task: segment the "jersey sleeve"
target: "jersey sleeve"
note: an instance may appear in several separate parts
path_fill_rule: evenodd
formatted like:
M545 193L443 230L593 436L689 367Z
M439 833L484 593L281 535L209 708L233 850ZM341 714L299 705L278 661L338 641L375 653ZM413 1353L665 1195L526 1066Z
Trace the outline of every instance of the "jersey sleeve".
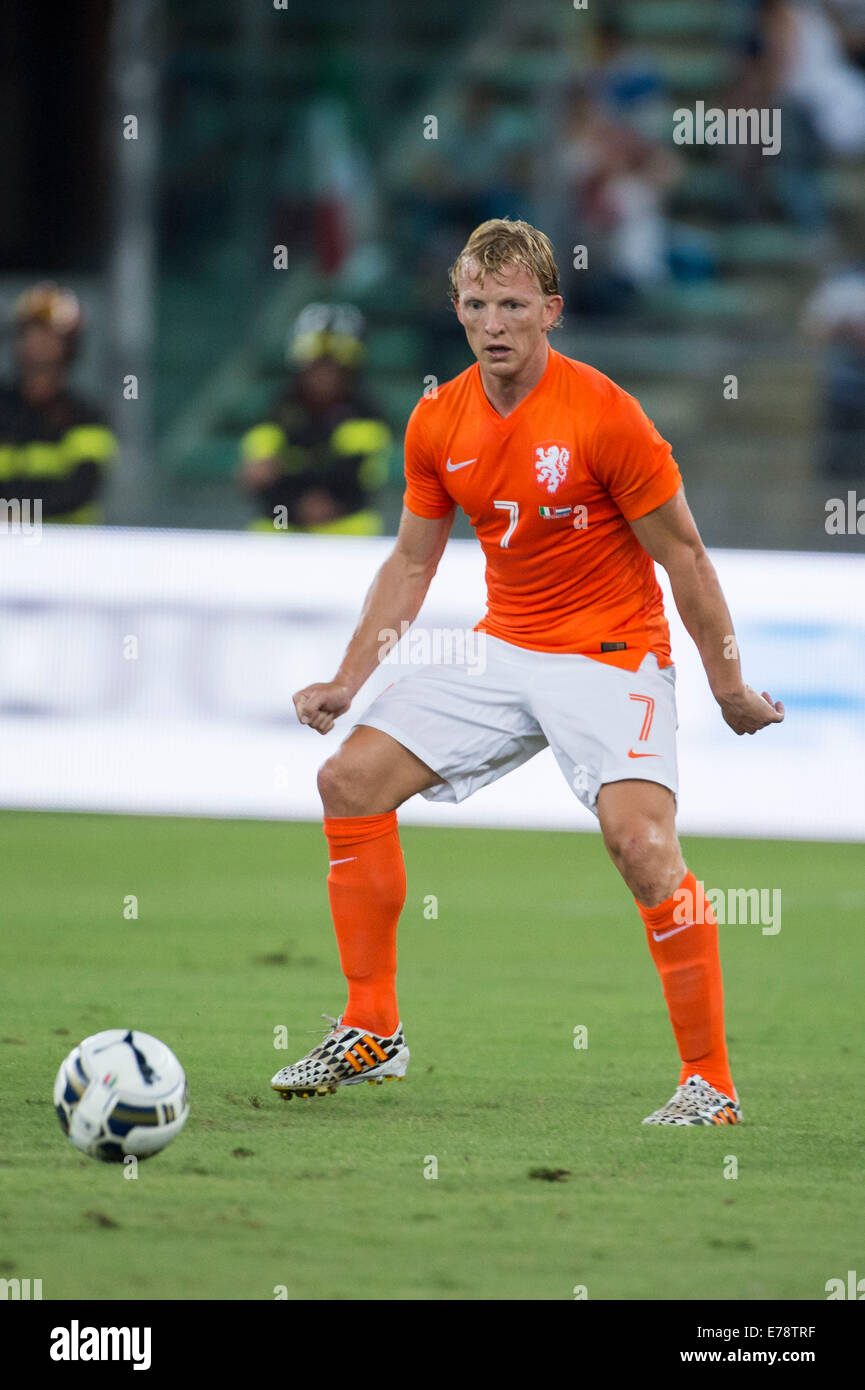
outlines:
M404 495L404 504L413 514L429 519L445 516L454 506L453 500L443 486L425 433L418 417L424 402L420 402L413 411L406 426L404 441L404 468L406 485Z
M595 433L591 466L596 477L608 491L627 521L636 520L664 504L678 491L682 481L670 444L660 435L635 398L623 392L614 401L601 418Z

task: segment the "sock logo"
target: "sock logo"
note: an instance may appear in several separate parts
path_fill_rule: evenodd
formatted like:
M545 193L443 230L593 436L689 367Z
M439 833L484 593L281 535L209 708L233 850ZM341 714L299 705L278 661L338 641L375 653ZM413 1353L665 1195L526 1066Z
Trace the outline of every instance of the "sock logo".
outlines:
M350 857L333 860L329 860L329 867L348 862L352 862L357 859L357 856L348 856Z
M694 925L694 922L688 922L682 925L660 933L654 930L652 934L655 941L659 942L664 940L673 935L685 930Z

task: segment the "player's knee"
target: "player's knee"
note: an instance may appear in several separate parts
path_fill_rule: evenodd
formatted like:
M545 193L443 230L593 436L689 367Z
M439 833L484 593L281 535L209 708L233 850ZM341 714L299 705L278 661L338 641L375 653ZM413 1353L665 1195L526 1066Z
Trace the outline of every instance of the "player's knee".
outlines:
M666 875L668 864L675 849L665 829L651 820L640 819L617 827L607 838L607 848L629 885L638 882L643 888Z
M621 827L619 833L608 837L608 848L616 865L637 901L647 908L654 908L669 898L684 872L679 845L675 834L670 837L669 831L649 819Z
M366 809L363 803L364 790L363 781L351 760L340 750L325 762L319 770L317 783L325 814L331 816L343 816L364 815Z

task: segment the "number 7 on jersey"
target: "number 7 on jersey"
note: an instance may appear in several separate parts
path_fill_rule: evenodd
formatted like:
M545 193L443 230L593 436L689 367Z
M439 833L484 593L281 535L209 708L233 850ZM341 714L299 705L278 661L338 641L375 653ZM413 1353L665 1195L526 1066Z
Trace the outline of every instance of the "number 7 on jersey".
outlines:
M510 516L510 521L501 539L500 544L500 548L508 548L509 541L513 534L519 519L519 506L516 501L500 500L495 500L493 506L497 509L504 510L508 512Z

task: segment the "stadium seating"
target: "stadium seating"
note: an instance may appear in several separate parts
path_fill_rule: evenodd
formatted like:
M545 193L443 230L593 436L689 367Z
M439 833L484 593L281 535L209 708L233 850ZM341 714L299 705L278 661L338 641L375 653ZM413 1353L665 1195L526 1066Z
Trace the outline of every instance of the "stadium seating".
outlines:
M253 138L244 139L235 27L227 1L186 5L177 25L175 67L196 91L196 120L179 120L167 176L170 206L179 217L192 206L181 190L200 187L201 242L195 265L171 267L170 228L160 302L159 427L158 465L178 493L191 489L187 512L194 516L193 492L205 478L224 481L226 524L239 523L243 510L229 483L239 434L256 419L283 375L283 334L295 306L316 294L354 298L369 319L368 385L399 432L430 371L430 341L437 341L435 371L443 379L465 366L465 353L451 332L432 339L411 269L412 249L399 208L406 176L405 141L427 110L444 111L469 74L492 76L533 119L540 73L557 82L589 69L591 17L579 34L568 8L538 0L528 24L492 5L438 4L420 13L404 6L385 41L366 21L354 28L349 62L341 18L357 9L341 0L322 17L299 15L280 45L253 50L257 101ZM610 323L569 321L555 341L562 350L591 361L637 395L676 448L710 543L740 545L813 544L812 487L815 386L812 353L797 338L798 315L819 271L812 242L772 211L752 221L731 216L740 176L703 146L679 149L685 173L670 196L669 221L707 262L700 271L644 293L631 312ZM302 124L305 107L324 79L344 104L377 172L377 239L393 267L386 295L375 280L365 287L345 275L322 281L312 263L301 283L275 279L266 256L281 224L297 239L292 249L313 256L309 169L283 177L286 121ZM625 34L658 62L670 110L698 99L721 103L735 71L749 6L700 3L696 0L643 0L620 7ZM250 157L242 187L260 190L269 204L256 223L262 263L249 268L249 220L238 214L236 188L225 179L220 193L204 175L213 162ZM820 179L831 208L861 207L865 199L862 167L828 168ZM778 478L796 480L787 509L759 504L764 488L776 498ZM400 461L396 456L384 509L390 523L398 517ZM723 378L732 373L740 380L738 401L723 398ZM273 308L268 340L256 335L269 297ZM737 513L730 497L746 490L757 502ZM289 62L293 81L287 98L283 76ZM228 389L211 390L214 376Z

